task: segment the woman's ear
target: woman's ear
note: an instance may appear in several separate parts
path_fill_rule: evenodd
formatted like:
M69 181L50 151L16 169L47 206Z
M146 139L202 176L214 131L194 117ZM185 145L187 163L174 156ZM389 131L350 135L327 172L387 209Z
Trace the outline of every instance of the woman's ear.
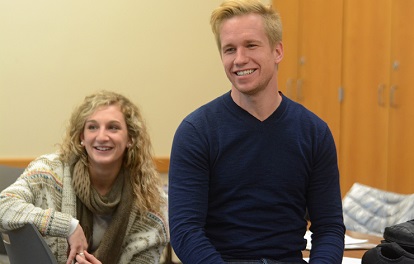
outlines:
M127 148L130 148L133 144L133 140L131 139L130 139L127 144Z

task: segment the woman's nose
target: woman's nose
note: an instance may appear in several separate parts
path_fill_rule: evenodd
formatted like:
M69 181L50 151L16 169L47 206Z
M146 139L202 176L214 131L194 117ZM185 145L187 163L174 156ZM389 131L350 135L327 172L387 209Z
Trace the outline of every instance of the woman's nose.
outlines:
M107 140L108 138L107 131L104 129L100 129L98 132L97 136L97 140Z

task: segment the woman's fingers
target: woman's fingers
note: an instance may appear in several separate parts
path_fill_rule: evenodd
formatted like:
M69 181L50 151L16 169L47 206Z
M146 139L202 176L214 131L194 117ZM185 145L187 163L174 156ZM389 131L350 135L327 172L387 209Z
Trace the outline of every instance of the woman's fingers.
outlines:
M84 254L77 254L75 259L77 263L82 264L103 264L91 254L89 254L86 250L82 253Z

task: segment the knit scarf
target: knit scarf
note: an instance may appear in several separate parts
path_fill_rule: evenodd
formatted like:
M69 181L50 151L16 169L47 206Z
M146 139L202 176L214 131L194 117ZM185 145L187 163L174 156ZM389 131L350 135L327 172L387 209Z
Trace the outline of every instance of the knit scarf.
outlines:
M127 173L123 170L121 170L110 192L102 197L91 185L88 168L79 160L74 166L72 182L74 190L77 196L77 216L89 245L91 245L93 233L93 215L112 215L112 219L100 243L95 252L90 252L104 264L112 264L117 263L120 256L122 243L125 236L130 212L132 208L133 194L131 185L127 181Z

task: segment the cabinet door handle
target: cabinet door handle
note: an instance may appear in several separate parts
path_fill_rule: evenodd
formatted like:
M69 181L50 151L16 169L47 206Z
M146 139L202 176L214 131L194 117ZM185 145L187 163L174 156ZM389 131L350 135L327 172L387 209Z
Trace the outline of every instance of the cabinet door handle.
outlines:
M297 99L298 101L302 101L303 99L303 83L302 79L299 79L297 82Z
M384 92L385 86L384 84L380 84L378 87L377 93L379 94L377 94L378 104L380 106L385 106L384 97Z
M398 86L394 85L392 87L391 85L390 92L390 106L393 107L397 107L397 105L395 99L395 94L397 87Z
M294 79L290 78L288 80L287 78L286 85L286 95L288 98L295 99L291 97L293 96L292 94L292 84L293 80Z

